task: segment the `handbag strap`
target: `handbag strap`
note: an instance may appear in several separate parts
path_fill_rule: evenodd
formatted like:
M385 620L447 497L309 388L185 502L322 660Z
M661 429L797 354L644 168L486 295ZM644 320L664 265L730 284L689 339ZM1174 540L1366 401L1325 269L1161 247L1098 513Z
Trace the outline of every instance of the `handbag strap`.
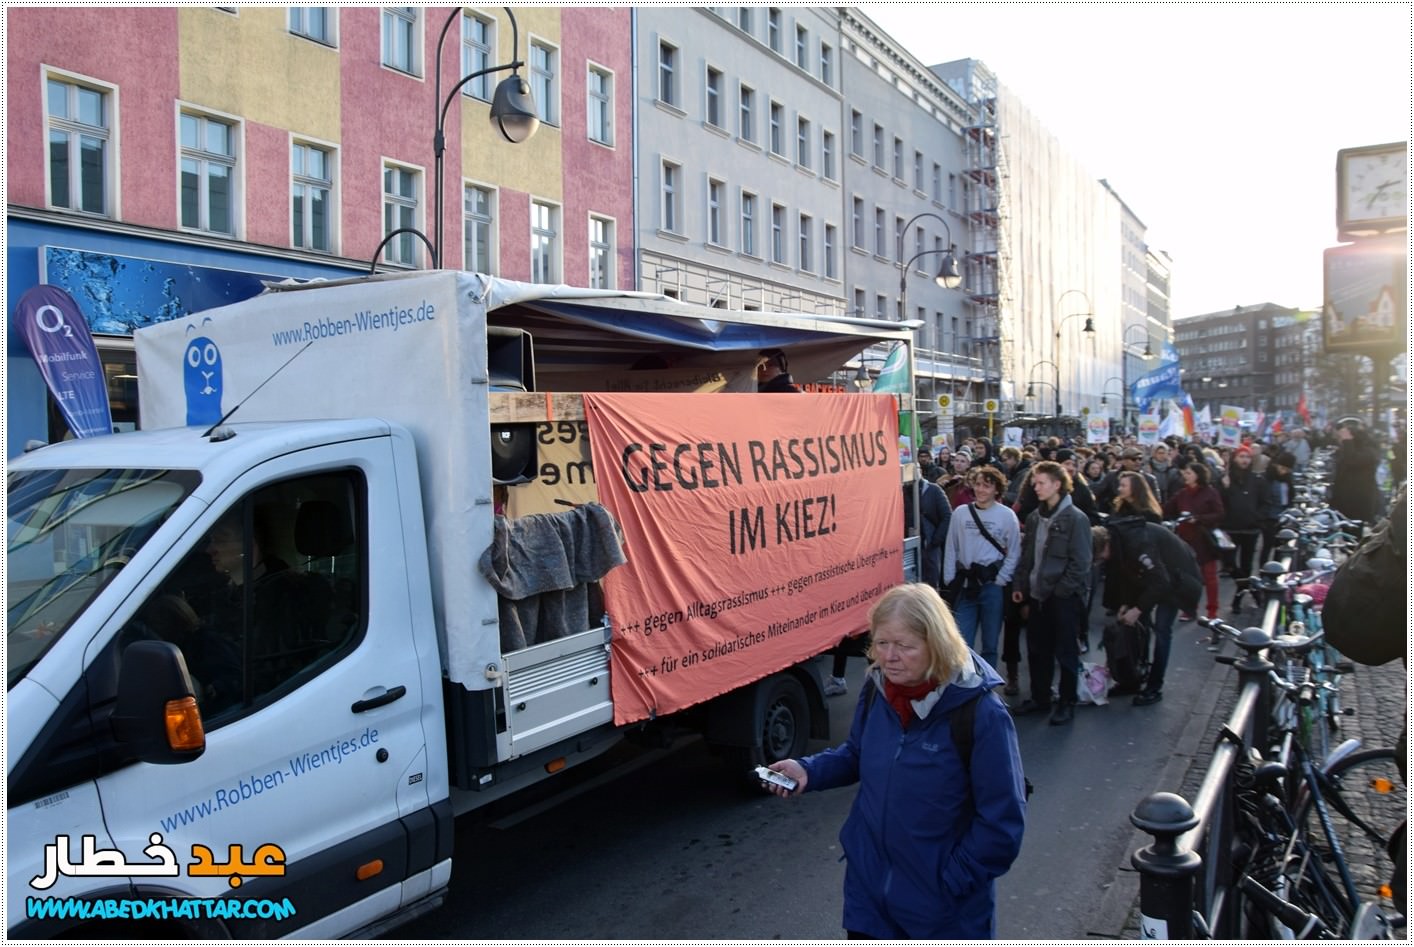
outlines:
M974 503L968 503L967 507L973 518L982 537L987 541L1005 558L1007 554L1005 549L989 532L978 514Z

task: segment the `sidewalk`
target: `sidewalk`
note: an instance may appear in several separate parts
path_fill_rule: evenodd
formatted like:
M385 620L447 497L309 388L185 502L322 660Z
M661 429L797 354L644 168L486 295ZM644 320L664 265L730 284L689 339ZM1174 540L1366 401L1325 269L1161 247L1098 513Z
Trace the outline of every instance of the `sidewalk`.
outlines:
M1408 675L1404 662L1395 661L1378 667L1356 666L1356 673L1343 677L1341 690L1343 705L1354 713L1344 718L1341 738L1358 737L1364 748L1393 747L1404 726L1407 708ZM1238 692L1238 674L1231 666L1216 662L1170 762L1153 791L1174 791L1191 802L1202 783L1218 733L1235 706ZM1096 936L1123 939L1140 939L1138 920L1139 877L1128 857L1153 841L1152 836L1136 829L1122 864L1116 866L1116 875L1097 914Z

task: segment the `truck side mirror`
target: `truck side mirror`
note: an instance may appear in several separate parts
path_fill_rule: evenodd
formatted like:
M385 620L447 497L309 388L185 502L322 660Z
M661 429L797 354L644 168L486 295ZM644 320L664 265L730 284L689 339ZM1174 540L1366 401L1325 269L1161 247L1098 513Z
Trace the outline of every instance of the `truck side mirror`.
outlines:
M204 729L195 697L193 684L180 649L172 643L163 641L138 641L124 649L119 677L115 710L111 718L112 732L117 742L138 760L156 764L171 764L187 762L198 758L205 750Z

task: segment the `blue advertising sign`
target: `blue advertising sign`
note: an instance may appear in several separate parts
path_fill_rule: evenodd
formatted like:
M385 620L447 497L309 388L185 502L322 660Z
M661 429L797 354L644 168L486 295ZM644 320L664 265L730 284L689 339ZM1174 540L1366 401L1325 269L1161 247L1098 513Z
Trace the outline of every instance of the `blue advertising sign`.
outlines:
M48 387L75 436L82 437L113 433L106 379L86 321L71 296L58 287L42 284L32 288L22 296L17 307L18 330L31 352Z

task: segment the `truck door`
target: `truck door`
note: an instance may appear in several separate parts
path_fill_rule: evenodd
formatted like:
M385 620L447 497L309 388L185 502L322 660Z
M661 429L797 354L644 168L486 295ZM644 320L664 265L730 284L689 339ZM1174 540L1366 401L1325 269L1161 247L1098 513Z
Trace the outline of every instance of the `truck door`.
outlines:
M435 637L428 627L413 635L392 450L383 438L294 453L259 466L237 481L192 532L194 538L108 647L155 636L179 644L194 680L208 738L202 757L175 767L136 763L106 772L97 782L103 817L116 846L137 857L155 831L188 867L179 888L204 898L287 899L297 913L291 920L247 919L227 921L235 937L268 937L313 930L331 934L330 923L347 929L398 908L404 880L430 868L437 827L430 818L423 714L427 683L438 679ZM199 845L218 863L236 865L215 876L192 877ZM263 845L278 846L284 866L267 872L252 856ZM322 928L306 925L342 911Z

